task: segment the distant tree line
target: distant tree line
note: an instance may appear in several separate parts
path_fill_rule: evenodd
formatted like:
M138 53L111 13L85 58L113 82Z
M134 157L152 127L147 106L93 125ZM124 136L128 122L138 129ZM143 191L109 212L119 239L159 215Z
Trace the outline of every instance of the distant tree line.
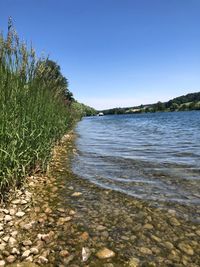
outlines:
M118 114L146 113L151 112L178 111L179 111L200 110L200 92L196 92L198 93L191 93L186 95L180 96L166 102L162 102L158 101L157 103L145 105L136 106L134 107L116 108L104 110L102 111L105 115Z

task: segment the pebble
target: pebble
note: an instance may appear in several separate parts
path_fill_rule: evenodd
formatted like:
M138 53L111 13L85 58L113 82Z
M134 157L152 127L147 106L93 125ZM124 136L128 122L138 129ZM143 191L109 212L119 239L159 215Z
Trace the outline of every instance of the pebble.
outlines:
M70 196L75 197L77 197L82 195L82 193L80 192L75 192Z
M0 266L5 266L6 262L4 260L0 260Z
M150 230L154 228L153 225L150 224L146 224L142 227L145 229L146 229Z
M29 250L25 250L27 251L24 251L22 255L22 259L24 259L28 257L31 253L31 251Z
M138 267L140 262L141 261L137 258L132 257L129 262L128 265L130 267Z
M20 218L24 216L25 214L25 212L20 211L16 213L16 216Z
M20 254L19 250L15 247L14 247L11 252L11 254L15 254L19 255Z
M16 257L12 255L11 255L7 257L6 260L8 263L13 263L16 259Z
M10 215L6 215L4 218L5 222L8 222L12 220L12 217Z
M12 203L13 204L21 204L21 200L19 199L15 199L17 200L13 200Z
M141 253L150 255L151 253L152 255L152 251L148 248L142 247L139 249Z
M2 238L4 240L2 241L8 242L8 241L10 237L8 236L6 236Z
M182 242L178 244L178 248L182 251L186 253L188 255L193 255L194 253L194 252L190 245L186 244Z
M16 237L18 233L18 231L13 231L13 233L12 231L10 235L13 237Z
M70 210L69 212L69 216L70 214L71 216L76 214L77 213L73 210Z
M64 250L60 251L59 255L62 257L66 257L69 256L69 252L67 250Z
M196 233L199 237L200 235L200 230L197 230Z
M97 231L102 231L106 229L106 227L102 225L98 225L96 228Z
M157 242L160 243L162 240L158 237L154 235L151 235L151 238Z
M171 250L175 247L174 246L170 241L169 243L168 241L164 243L164 245L167 249Z
M83 232L80 236L80 237L83 241L87 241L89 237L89 236L88 232Z
M25 246L31 246L32 245L32 241L30 240L26 240L21 243Z
M26 230L30 230L35 223L35 221L33 221L27 224L25 224L21 227Z
M16 239L15 239L12 237L10 237L9 240L9 246L12 247L17 243Z
M83 247L82 250L82 261L85 262L87 261L91 254L91 252L89 248L85 247Z
M11 216L15 215L16 211L14 209L10 209L9 212L9 213Z
M30 250L31 254L37 255L39 252L39 251L36 247L32 247Z
M107 259L115 256L115 253L111 250L107 248L103 248L97 252L96 255L99 259Z
M180 226L180 222L174 217L173 217L169 219L170 224L173 226Z
M48 263L48 259L42 256L41 255L38 259L38 263L43 264Z
M0 244L0 251L4 251L5 247L5 245L4 244Z

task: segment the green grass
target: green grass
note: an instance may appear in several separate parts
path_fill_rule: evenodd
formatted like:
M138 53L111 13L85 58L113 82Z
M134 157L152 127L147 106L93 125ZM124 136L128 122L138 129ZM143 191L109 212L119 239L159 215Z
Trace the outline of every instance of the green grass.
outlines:
M20 184L25 176L29 174L35 168L39 166L42 170L45 170L51 155L52 148L56 141L60 139L70 126L72 122L72 114L69 106L65 104L61 90L56 84L56 80L49 80L48 83L43 81L42 77L47 70L43 66L41 62L46 61L43 59L36 59L35 53L33 48L27 48L25 44L21 42L13 29L11 21L9 21L8 29L8 33L5 38L1 33L0 40L0 188L1 192L11 185L16 185Z

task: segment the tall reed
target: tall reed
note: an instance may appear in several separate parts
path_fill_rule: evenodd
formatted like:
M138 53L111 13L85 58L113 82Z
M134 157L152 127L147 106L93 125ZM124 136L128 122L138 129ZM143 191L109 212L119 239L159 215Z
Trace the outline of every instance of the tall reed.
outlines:
M52 147L61 137L66 131L70 125L73 117L70 112L70 108L66 105L62 94L63 88L59 87L55 79L44 81L43 76L53 70L45 68L44 63L46 59L42 58L36 59L35 52L32 47L28 48L25 43L20 41L13 27L11 19L9 20L8 27L8 32L6 38L2 33L0 36L0 188L1 192L7 187L13 184L18 185L30 171L38 166L45 171L46 167L51 154Z

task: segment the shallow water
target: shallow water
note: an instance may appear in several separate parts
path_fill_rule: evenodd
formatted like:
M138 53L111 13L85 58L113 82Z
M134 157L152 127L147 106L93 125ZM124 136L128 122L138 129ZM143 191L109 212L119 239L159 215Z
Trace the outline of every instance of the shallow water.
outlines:
M81 177L86 179L102 187L119 191L138 198L161 203L164 207L166 203L171 203L188 205L194 208L200 204L200 112L190 112L158 113L150 114L122 115L84 118L78 125L76 129L78 137L76 141L77 153L72 162L73 172Z

